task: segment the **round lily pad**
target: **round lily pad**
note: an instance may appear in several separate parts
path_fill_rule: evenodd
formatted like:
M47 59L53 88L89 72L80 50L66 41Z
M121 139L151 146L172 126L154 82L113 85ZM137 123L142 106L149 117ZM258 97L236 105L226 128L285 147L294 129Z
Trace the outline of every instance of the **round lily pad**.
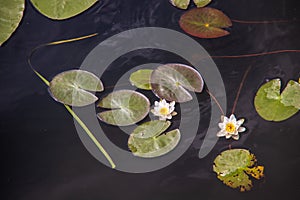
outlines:
M168 132L164 134L160 134L168 127L165 125L154 122L156 126L153 130L153 126L152 128L153 123L150 123L142 125L145 132L148 132L147 137L144 138L139 136L141 135L139 131L135 132L132 133L129 138L128 142L128 146L129 148L135 156L147 158L151 158L161 156L168 153L169 152L175 148L179 142L180 138L180 133L179 129L176 129ZM159 132L156 128L160 126L160 130Z
M0 46L9 38L16 29L18 26L23 16L23 14L25 7L25 1L23 0L1 0L0 13Z
M195 8L188 11L181 16L179 23L181 28L186 32L191 35L201 38L216 38L228 35L230 33L227 31L223 29L232 26L232 22L231 21L222 11L212 8L204 7L206 8Z
M150 103L147 97L140 93L135 91L129 90L120 90L111 93L105 97L98 103L98 107L106 108L111 110L101 112L97 114L98 118L102 121L109 124L119 126L125 126L134 124L140 121L146 117L149 112L150 108Z
M160 66L155 70L154 70L151 76L151 83L152 91L159 97L168 101L185 102L192 100L192 97L189 91L196 92L202 92L204 83L201 74L193 68L189 66L181 64L167 64Z
M131 84L137 87L138 88L146 90L152 90L150 82L151 75L153 71L154 70L148 69L142 69L137 71L136 71L131 74L130 76L130 80Z
M218 155L214 161L213 171L217 173L217 177L225 184L233 188L240 188L240 191L244 191L252 189L252 182L249 178L248 174L249 175L257 179L263 178L263 174L264 166L256 166L256 160L254 155L247 150L243 149L231 149L224 151L219 155Z
M299 104L299 97L297 100L297 96L294 96L294 94L299 94L298 87L292 86L295 84L289 83L286 89L280 95L281 83L280 79L273 79L260 87L255 97L254 102L255 108L258 114L264 119L270 121L282 121L288 119L299 111L299 109L295 107L298 101Z
M81 13L89 8L99 0L31 0L32 3L37 10L45 16L51 19L60 20L66 19L77 15Z
M93 94L88 91L96 91L98 92L103 91L103 87L102 83L98 77L91 73L86 71L80 70L70 70L61 73L55 76L50 83L49 90L52 97L57 101L67 105L76 106L80 107L81 106L85 106L94 103L98 98Z
M197 7L203 7L207 5L212 1L210 0L193 0Z

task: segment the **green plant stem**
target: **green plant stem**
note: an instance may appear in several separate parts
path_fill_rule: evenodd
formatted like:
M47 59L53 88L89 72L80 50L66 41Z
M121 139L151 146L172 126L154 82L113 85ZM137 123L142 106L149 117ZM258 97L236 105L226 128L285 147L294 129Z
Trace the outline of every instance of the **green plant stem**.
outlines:
M84 123L78 116L70 107L70 106L64 104L65 107L72 116L78 123L83 129L87 134L89 137L106 158L110 164L112 168L115 168L116 166L112 159L103 147L98 141L93 134ZM29 54L28 62L31 68L38 77L48 86L50 85L49 81L37 71L34 69L31 63L31 60L30 60L34 52L41 47L52 45L61 44L67 42L71 42L76 41L82 39L88 38L93 36L97 34L93 34L93 35L72 39L60 41L49 43L42 45L39 46L31 51L30 56Z

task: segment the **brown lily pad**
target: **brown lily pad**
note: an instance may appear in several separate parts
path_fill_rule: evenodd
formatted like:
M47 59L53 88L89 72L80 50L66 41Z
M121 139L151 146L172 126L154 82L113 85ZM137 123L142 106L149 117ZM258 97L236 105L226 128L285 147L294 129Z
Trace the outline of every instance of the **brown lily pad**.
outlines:
M181 28L187 33L196 37L203 38L216 38L228 35L230 33L227 31L223 29L232 26L232 23L230 19L221 11L213 8L206 7L204 8L196 8L186 12L186 13L181 16L179 23Z

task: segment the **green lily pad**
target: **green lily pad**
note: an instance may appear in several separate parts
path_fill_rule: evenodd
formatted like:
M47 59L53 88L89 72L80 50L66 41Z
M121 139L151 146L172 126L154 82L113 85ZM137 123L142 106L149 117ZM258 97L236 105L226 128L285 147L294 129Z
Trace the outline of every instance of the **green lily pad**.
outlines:
M210 0L193 0L197 7L203 7L207 5L212 1Z
M150 108L150 103L147 97L140 93L130 90L120 90L115 92L110 93L109 95L105 97L98 103L98 107L107 108L113 110L104 111L97 114L98 118L102 121L108 124L119 126L125 126L134 124L140 121L148 115Z
M256 160L254 155L247 150L243 149L232 149L224 151L219 155L218 155L214 161L213 171L217 173L217 177L225 184L230 187L235 188L239 188L241 192L250 190L252 187L252 182L249 178L248 174L249 175L257 179L263 178L264 166L256 166Z
M298 109L300 109L300 84L298 82L291 80L287 85L285 89L282 93L281 96L282 96L281 101L285 106L292 106Z
M228 35L230 33L229 32L223 29L232 26L232 22L231 21L222 11L212 8L204 7L206 8L195 8L188 11L181 16L179 23L181 28L187 33L196 37L203 38L216 38Z
M91 73L86 71L80 70L69 70L56 75L50 83L49 90L52 97L57 101L67 105L76 106L80 107L81 106L85 106L94 103L98 98L93 94L88 91L96 91L98 92L103 91L103 87L102 83L98 77Z
M168 101L185 102L192 100L192 95L187 91L198 92L202 92L204 83L200 73L193 68L189 66L181 64L167 64L160 66L155 70L154 70L151 76L151 83L152 91L159 97Z
M32 3L37 10L42 14L47 17L51 19L60 20L66 19L77 15L83 12L89 8L97 2L99 0L31 0Z
M174 6L181 9L187 9L190 3L190 0L170 0L170 3Z
M131 84L137 87L138 88L146 90L152 90L150 82L151 75L153 71L154 70L148 69L142 69L137 71L136 71L131 74L130 76L130 80Z
M158 120L154 120L152 121L146 122L134 129L135 130L131 133L133 137L144 139L150 138L151 137L155 137L159 135L165 131L171 124L171 122L169 121Z
M280 94L281 83L280 79L273 79L260 87L258 91L254 100L255 109L260 116L264 119L270 121L282 121L288 119L299 111L299 109L295 107L299 102L299 98L297 99L298 94L299 91L295 85L290 82L285 90Z
M9 39L12 34L17 28L23 16L23 14L25 7L25 1L23 0L1 0L0 13L0 46L7 40Z
M147 122L143 124L136 128L129 138L128 143L129 148L135 156L147 158L151 158L161 156L168 153L176 147L179 142L180 138L180 131L177 129L168 132L164 134L160 134L163 132L170 126L170 122L155 120L157 121L153 121Z

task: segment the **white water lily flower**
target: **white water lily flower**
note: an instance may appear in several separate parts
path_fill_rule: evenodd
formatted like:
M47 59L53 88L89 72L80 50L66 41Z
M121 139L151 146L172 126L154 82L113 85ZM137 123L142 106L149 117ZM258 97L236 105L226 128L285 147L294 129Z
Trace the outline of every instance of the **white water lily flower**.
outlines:
M222 115L221 118L221 123L218 124L220 129L221 129L217 134L218 137L224 137L225 135L226 139L229 139L231 137L236 140L240 139L239 138L239 133L242 132L246 131L246 128L241 126L244 122L244 119L241 119L237 120L234 114L230 114L232 115L228 118L227 117Z
M165 99L164 99L159 101L155 101L154 106L155 104L154 109L151 110L151 111L154 115L159 117L159 120L163 120L170 119L178 113L174 112L175 106L175 101L173 101L169 103L167 103Z

